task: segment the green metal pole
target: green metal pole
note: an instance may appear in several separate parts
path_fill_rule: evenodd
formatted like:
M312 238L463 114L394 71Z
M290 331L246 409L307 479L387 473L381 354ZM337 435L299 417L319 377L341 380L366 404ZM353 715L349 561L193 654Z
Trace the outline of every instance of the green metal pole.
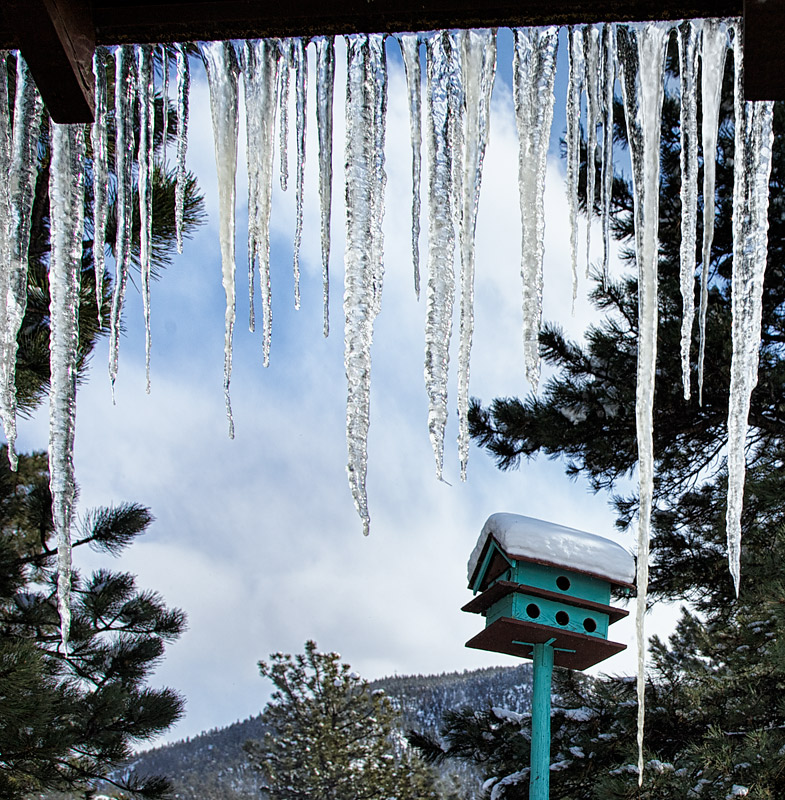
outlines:
M550 722L551 712L551 687L554 658L554 651L550 643L533 644L533 683L530 787L529 800L549 800L550 748L551 728Z

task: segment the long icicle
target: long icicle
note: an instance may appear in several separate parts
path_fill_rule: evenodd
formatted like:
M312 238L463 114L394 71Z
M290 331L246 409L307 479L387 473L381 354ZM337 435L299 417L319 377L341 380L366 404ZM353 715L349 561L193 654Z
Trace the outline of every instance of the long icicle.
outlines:
M51 377L49 431L49 462L53 520L58 542L58 604L63 650L67 654L71 615L70 608L71 578L71 546L70 531L75 493L73 458L76 406L79 292L84 219L84 128L80 125L59 125L52 123L52 152L49 188L51 208L51 255L49 271L50 301L50 365Z
M383 144L384 116L386 101L386 67L383 37L359 34L347 37L346 132L345 151L346 225L344 310L345 316L345 343L344 358L347 381L347 474L356 509L363 523L363 534L368 535L370 527L366 487L367 465L367 438L369 426L370 400L371 350L374 323L380 300L382 271L381 244L376 237L381 234L380 215L385 185L383 149L377 153L379 142Z
M684 398L688 400L691 394L690 350L694 317L694 292L696 261L697 219L698 146L697 123L697 103L696 92L698 61L698 43L701 27L701 21L687 20L678 27L678 41L680 64L680 164L681 182L680 192L681 208L680 282L682 299L681 356Z
M603 109L603 129L601 189L602 197L601 206L603 246L603 275L606 279L609 271L610 255L610 224L613 178L614 109L614 88L616 68L615 38L613 24L605 23L603 29L603 74L602 87Z
M186 162L190 83L190 72L186 44L178 44L176 51L177 81L177 117L176 170L175 212L177 251L181 254L183 250L183 222L187 176L186 169Z
M586 277L589 277L591 258L591 237L592 219L594 215L596 172L597 130L600 114L600 81L601 59L601 27L597 25L587 25L584 29L586 107L586 131L587 153L586 201L587 216L586 239Z
M554 96L553 92L558 42L558 29L554 27L541 28L520 28L514 30L515 44L513 74L513 84L519 145L518 179L522 227L521 260L521 273L523 289L523 340L526 377L536 392L540 374L539 335L541 326L545 219L544 214L544 200L546 165L553 114Z
M105 267L105 232L108 208L107 200L108 178L107 115L107 82L106 78L108 51L102 47L97 47L93 59L93 69L95 84L95 121L91 127L91 140L93 160L93 254L95 281L95 291L98 325L103 326L103 286Z
M718 20L706 20L703 25L701 56L702 141L704 170L703 193L703 238L699 326L700 336L698 362L698 382L699 404L702 406L708 293L708 284L715 219L715 172L720 101L727 47L727 26Z
M474 320L475 232L484 157L489 131L491 98L496 70L496 29L468 30L463 39L462 68L466 105L462 224L459 231L459 244L461 256L461 297L457 395L459 426L458 440L461 480L466 481L470 438L468 426L470 365Z
M164 172L166 171L167 163L167 143L169 132L169 80L170 52L169 45L165 44L161 44L162 80L162 133L161 137L162 157L161 159Z
M230 386L232 367L232 347L236 300L235 295L235 227L237 144L238 132L238 66L232 42L221 41L202 44L202 50L206 65L209 88L219 195L219 228L222 268L222 281L226 299L225 330L224 394L230 439L235 437L230 395Z
M0 49L0 175L11 177L11 170L13 141L9 111L9 93L7 60L8 52ZM0 265L10 265L11 249L11 222L12 218L11 189L8 180L1 180L0 185ZM8 379L7 369L11 362L6 353L8 303L0 303L0 408L2 408L2 420L7 432L6 415L10 416L8 405L9 399L15 400L15 391L12 399L7 393ZM9 279L9 270L7 266L0 270L0 298L8 297ZM13 448L8 446L8 455L10 463L14 469L14 459ZM13 414L15 425L15 410Z
M291 39L280 39L279 44L281 57L280 62L278 90L278 107L280 146L280 184L283 191L287 191L288 185L288 115L291 57Z
M323 333L326 338L329 334L329 280L330 236L332 195L333 102L334 92L335 58L334 37L321 37L316 40L317 74L316 100L318 105L316 110L319 147L319 167L320 231L323 285Z
M140 223L140 265L145 331L145 360L146 392L150 393L151 330L150 319L150 289L152 246L152 203L154 156L154 115L155 105L153 59L152 46L142 44L137 51L137 94L139 110L139 137L137 161L138 165L138 184Z
M638 705L638 781L641 786L643 778L643 740L645 713L645 652L644 619L647 603L650 526L653 497L654 460L653 445L653 411L657 347L658 303L658 250L661 111L664 92L664 64L665 48L670 29L669 23L649 23L641 26L621 26L617 28L618 49L623 78L622 85L632 166L636 252L638 268L638 355L636 401L636 422L638 446L639 493L639 526L637 564L637 611L636 618L638 657L637 691Z
M420 35L416 33L405 33L398 36L403 57L409 105L410 132L412 155L412 256L415 294L418 300L420 296L420 260L419 249L421 200L420 196L421 174L421 144L422 138L421 121L422 111L421 90L422 74L420 58Z
M455 233L454 222L453 150L450 145L451 116L459 111L452 106L449 88L450 81L452 40L448 32L435 32L426 38L427 56L427 110L429 233L425 369L426 390L429 398L428 428L435 459L437 478L442 479L444 434L447 418L447 386L449 362L449 343L451 336L455 287L454 266Z
M567 188L569 212L570 244L572 276L572 296L573 308L577 297L578 279L578 210L579 198L578 193L580 158L580 102L584 73L583 32L579 27L570 26L568 33L568 46L569 66L567 104L566 108L567 122L566 147L567 171Z
M292 42L292 58L295 76L295 97L296 163L296 186L295 190L296 222L293 251L294 295L294 307L299 310L300 306L300 251L302 235L303 217L303 202L305 167L306 151L306 115L307 93L307 56L305 50L305 41L301 38L294 38Z
M274 140L276 109L276 91L280 53L277 39L262 39L245 42L245 67L243 73L245 92L248 186L248 241L250 318L249 327L254 330L253 302L253 281L254 259L258 264L260 288L262 300L263 364L266 368L269 364L272 323L270 264L270 221L274 160Z
M134 46L122 45L116 52L115 99L115 129L116 133L115 170L117 181L116 204L116 235L115 258L116 266L110 324L109 370L113 398L118 367L120 327L123 301L127 283L131 252L133 213L132 207L133 195L132 172L134 130L132 113L134 97Z
M732 355L728 418L728 492L726 522L729 566L738 597L740 582L741 518L746 467L745 454L751 394L757 383L761 327L763 283L768 253L768 222L769 184L772 162L773 128L773 103L745 101L743 95L742 39L739 27L734 27L734 51L735 73L734 91L735 125L733 219L732 334Z
M37 149L41 126L43 104L24 59L17 55L16 89L11 147L11 161L8 176L10 199L8 271L2 282L6 295L2 336L2 402L0 406L8 447L9 462L12 470L16 470L17 460L15 451L16 433L16 370L17 338L27 306L28 249L38 161Z

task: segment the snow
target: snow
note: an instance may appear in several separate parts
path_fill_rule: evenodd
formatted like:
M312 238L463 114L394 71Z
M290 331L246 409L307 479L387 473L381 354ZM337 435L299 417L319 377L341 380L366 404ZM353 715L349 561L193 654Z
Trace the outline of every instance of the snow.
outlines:
M570 709L559 709L566 719L576 722L587 722L597 717L599 715L595 710L585 707Z
M502 721L509 721L515 724L520 724L526 717L526 715L512 711L502 707L497 707L495 706L490 709L496 718Z
M747 796L749 792L749 788L745 786L741 785L736 785L734 784L731 789L730 793L726 796L726 800L733 800L733 798Z
M468 562L468 576L470 581L475 572L488 540L493 538L505 553L515 558L529 559L586 573L622 584L632 584L635 577L635 559L624 547L604 537L557 524L512 513L495 513L488 518Z

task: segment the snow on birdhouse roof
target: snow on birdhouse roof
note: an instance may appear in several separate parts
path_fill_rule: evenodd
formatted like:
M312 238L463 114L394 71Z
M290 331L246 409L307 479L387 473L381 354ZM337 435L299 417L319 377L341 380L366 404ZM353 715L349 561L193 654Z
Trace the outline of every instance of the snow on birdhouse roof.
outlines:
M468 579L472 581L489 539L493 538L508 556L526 559L590 574L616 583L633 584L635 577L635 560L631 553L619 544L604 537L542 520L511 513L495 513L488 518L468 562Z

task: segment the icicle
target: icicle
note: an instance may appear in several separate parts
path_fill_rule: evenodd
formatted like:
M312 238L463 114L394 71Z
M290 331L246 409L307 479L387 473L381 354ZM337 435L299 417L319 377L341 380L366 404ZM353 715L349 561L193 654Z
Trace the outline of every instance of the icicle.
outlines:
M410 128L412 155L412 251L415 293L418 300L420 296L420 260L419 256L421 160L421 68L419 52L420 36L414 33L408 33L397 36L403 57L409 102Z
M570 26L568 35L569 41L569 74L568 78L566 147L567 151L567 173L572 279L572 295L573 309L577 296L578 274L577 270L578 250L578 210L579 204L578 191L580 160L580 101L584 72L583 34L581 29Z
M451 338L455 280L453 266L455 242L454 220L453 153L450 138L452 125L451 116L459 112L452 106L450 89L451 55L454 39L446 32L437 32L429 35L425 41L427 49L427 111L429 235L425 375L429 404L429 433L436 461L437 478L442 479L444 431L447 419L447 386L449 363L449 343Z
M594 214L597 137L597 128L599 117L600 95L600 41L601 27L593 25L587 25L584 30L586 105L587 167L587 212L586 277L589 278L590 264L590 254L592 218Z
M680 190L681 210L680 281L682 298L683 314L681 330L681 354L684 398L689 399L691 394L690 379L690 349L694 316L694 290L696 258L698 157L697 134L697 100L696 96L697 58L697 46L702 22L690 20L682 23L678 29L678 39L680 63L680 145L681 186Z
M232 345L235 316L235 228L237 141L238 131L238 66L231 42L221 41L201 44L207 72L213 127L219 198L219 223L222 269L222 280L226 298L224 390L230 438L234 438L234 427L229 390L232 370Z
M742 43L739 27L734 27L735 90L734 95L735 116L734 181L733 207L732 356L728 419L728 494L726 520L729 565L738 597L740 577L741 517L746 466L745 453L751 394L757 383L761 325L763 283L768 253L768 222L769 182L772 160L773 130L773 103L743 101Z
M602 183L602 202L603 264L603 275L607 277L609 268L610 256L610 217L613 181L613 145L614 87L616 67L615 40L613 25L605 23L603 27L603 75L602 90L604 118L603 123L602 167L601 179Z
M515 41L513 87L519 143L519 161L518 168L522 231L521 273L523 286L523 340L526 377L536 392L539 379L539 332L541 327L544 241L544 197L546 162L553 116L554 97L553 93L559 30L555 27L541 28L520 28L514 30Z
M699 325L700 335L698 369L699 404L702 405L706 325L708 298L708 283L715 218L715 172L720 99L727 48L727 30L725 24L717 20L706 20L703 25L701 56L702 143L704 167L703 198L703 241Z
M245 42L245 66L244 73L246 118L248 189L248 248L250 305L251 313L249 324L252 332L254 328L253 304L254 258L258 264L263 313L263 363L265 367L269 365L272 319L270 270L270 241L269 230L272 190L276 99L276 89L280 54L277 39L264 39Z
M278 112L280 123L280 184L283 191L287 191L288 181L288 115L291 56L291 39L282 39L279 43L281 54L278 91Z
M162 161L165 173L167 161L167 143L169 127L169 46L161 43L162 75Z
M661 115L664 90L664 55L671 24L655 22L637 26L618 26L617 31L618 51L622 74L622 87L632 165L636 251L638 270L638 356L636 402L640 507L637 564L637 618L638 671L637 682L638 708L638 766L639 786L643 779L643 741L645 706L645 653L644 618L647 602L650 521L653 495L653 408L657 343L658 306L657 291L658 255L660 145Z
M122 306L128 278L128 268L130 263L133 215L132 206L133 195L132 172L134 129L132 113L135 83L133 76L134 46L124 45L119 47L116 54L115 99L115 170L117 179L116 212L117 217L115 258L116 268L111 315L109 369L113 396L118 367L119 341Z
M95 290L98 324L102 327L103 317L103 283L105 267L105 231L107 219L108 160L107 141L107 83L106 76L108 52L105 48L97 47L93 59L93 70L95 82L95 121L91 128L91 140L93 159L93 253L95 280Z
M329 272L332 177L333 105L335 62L334 37L319 37L316 41L317 67L316 108L319 145L319 186L321 221L321 246L323 281L323 300L324 310L323 331L326 338L329 333Z
M346 209L345 282L344 304L345 320L345 367L348 387L347 408L347 471L352 495L366 535L370 525L366 489L367 459L367 436L369 424L371 354L374 321L379 308L383 275L381 224L386 176L384 170L384 133L386 102L386 62L382 35L360 35L347 36L348 73L347 77L345 165Z
M6 180L0 180L0 298L8 297L12 231L11 226L12 212L10 183L13 143L9 111L7 51L0 49L0 175L4 176ZM15 392L11 396L7 391L9 378L8 369L12 364L6 349L8 317L7 303L0 303L0 406L3 424L7 432L11 426L5 424L8 418L15 428L15 409L8 407L9 402L15 402ZM8 456L12 469L16 470L16 456L13 448L9 443Z
M292 42L292 59L295 75L296 111L296 150L297 154L296 169L296 225L294 241L294 256L293 261L294 283L294 301L295 309L300 309L300 271L299 258L302 234L303 216L303 200L306 148L306 111L307 89L307 59L304 40L296 37Z
M469 445L468 421L470 362L474 322L475 233L484 155L489 131L491 97L496 69L496 29L467 31L462 42L462 63L466 110L462 224L459 233L461 260L461 303L458 375L459 456L461 468L461 480L466 480Z
M7 441L9 462L12 470L16 470L17 460L15 452L16 430L16 371L17 337L27 308L27 280L31 217L34 198L38 159L37 150L41 126L42 102L23 57L17 54L16 89L12 138L10 144L11 159L8 174L10 214L7 218L8 230L8 251L2 255L8 258L8 271L3 276L0 288L6 292L3 312L2 349L2 364L0 368L3 383L0 409ZM9 144L6 139L4 151Z
M452 210L455 230L459 232L463 224L463 188L465 145L464 128L466 105L464 89L462 82L462 59L463 43L468 33L465 29L449 33L450 46L449 53L448 105L450 109L447 133L452 166Z
M152 47L148 45L140 45L137 51L137 74L139 117L138 172L138 189L140 209L140 267L145 329L146 392L150 393L150 364L151 342L150 315L150 289L152 242L152 187L154 164L154 80Z
M67 654L70 623L71 556L70 530L75 492L73 461L76 403L79 292L84 220L84 128L78 125L53 125L51 169L49 186L51 209L51 255L49 271L50 301L50 369L51 373L49 443L50 486L52 497L52 515L58 542L58 601L63 649Z
M177 251L181 254L183 250L183 222L185 191L187 179L186 165L187 138L189 106L190 74L186 44L178 44L176 52L177 76L177 132L176 159L177 163L175 201Z

